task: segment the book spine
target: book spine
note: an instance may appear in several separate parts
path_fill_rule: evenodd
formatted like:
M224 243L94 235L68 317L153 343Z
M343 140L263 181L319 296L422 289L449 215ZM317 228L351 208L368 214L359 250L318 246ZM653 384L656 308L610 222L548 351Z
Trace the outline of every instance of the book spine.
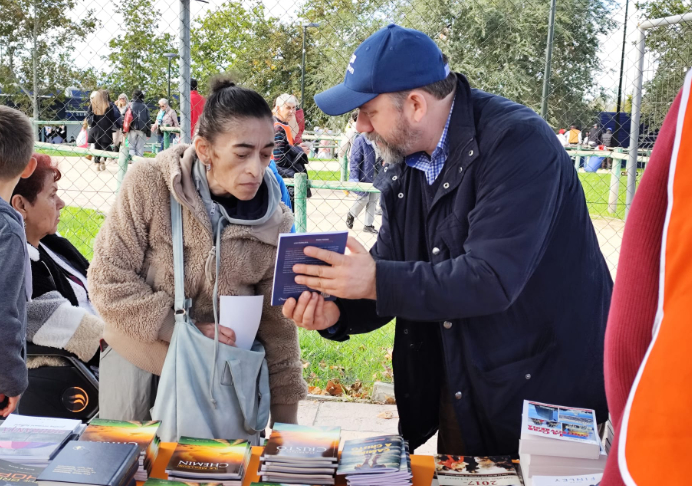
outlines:
M134 447L121 466L114 474L110 481L108 482L108 486L125 486L136 472L139 467L139 447Z

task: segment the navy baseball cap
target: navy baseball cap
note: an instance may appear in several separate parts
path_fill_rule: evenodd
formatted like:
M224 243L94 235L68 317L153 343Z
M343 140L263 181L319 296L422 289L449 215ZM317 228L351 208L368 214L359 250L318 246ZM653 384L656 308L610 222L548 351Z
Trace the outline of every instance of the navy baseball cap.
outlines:
M314 99L319 108L328 115L335 116L349 112L373 99L380 94L410 90L431 84L445 79L450 71L449 67L443 60L442 52L430 37L420 31L403 28L393 23L368 37L359 47L351 57L345 75L344 82L316 95Z

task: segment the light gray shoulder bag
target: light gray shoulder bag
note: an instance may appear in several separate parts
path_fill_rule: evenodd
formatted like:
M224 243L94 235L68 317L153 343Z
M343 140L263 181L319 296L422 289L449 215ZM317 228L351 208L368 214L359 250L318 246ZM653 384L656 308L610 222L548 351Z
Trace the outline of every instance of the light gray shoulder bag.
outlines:
M204 336L189 318L191 299L185 299L182 209L180 203L171 196L171 216L173 243L175 289L175 327L160 379L156 400L151 412L152 419L162 421L159 431L160 440L174 442L181 436L201 438L246 439L253 445L259 445L260 433L268 424L270 401L268 370L263 345L256 340L250 351L218 343L218 322L214 341Z

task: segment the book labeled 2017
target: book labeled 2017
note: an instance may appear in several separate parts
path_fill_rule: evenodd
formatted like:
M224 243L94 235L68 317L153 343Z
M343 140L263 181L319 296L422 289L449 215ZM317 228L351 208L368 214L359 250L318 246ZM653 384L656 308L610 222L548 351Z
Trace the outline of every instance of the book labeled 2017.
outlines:
M517 473L516 467L509 456L457 456L444 454L435 456L435 476L437 483L441 486L480 486L484 485L501 486L521 486L521 481Z

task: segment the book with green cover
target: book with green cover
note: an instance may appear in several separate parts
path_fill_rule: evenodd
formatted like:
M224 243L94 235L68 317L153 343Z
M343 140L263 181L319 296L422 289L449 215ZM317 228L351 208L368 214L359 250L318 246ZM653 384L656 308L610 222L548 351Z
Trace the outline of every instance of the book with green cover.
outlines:
M311 427L292 424L286 424L276 423L261 458L261 462L277 462L311 464L333 464L337 461L340 438L340 427L336 426Z
M219 480L223 481L242 478L251 456L251 447L247 440L202 439L182 436L179 441L167 467L166 472L173 477Z

